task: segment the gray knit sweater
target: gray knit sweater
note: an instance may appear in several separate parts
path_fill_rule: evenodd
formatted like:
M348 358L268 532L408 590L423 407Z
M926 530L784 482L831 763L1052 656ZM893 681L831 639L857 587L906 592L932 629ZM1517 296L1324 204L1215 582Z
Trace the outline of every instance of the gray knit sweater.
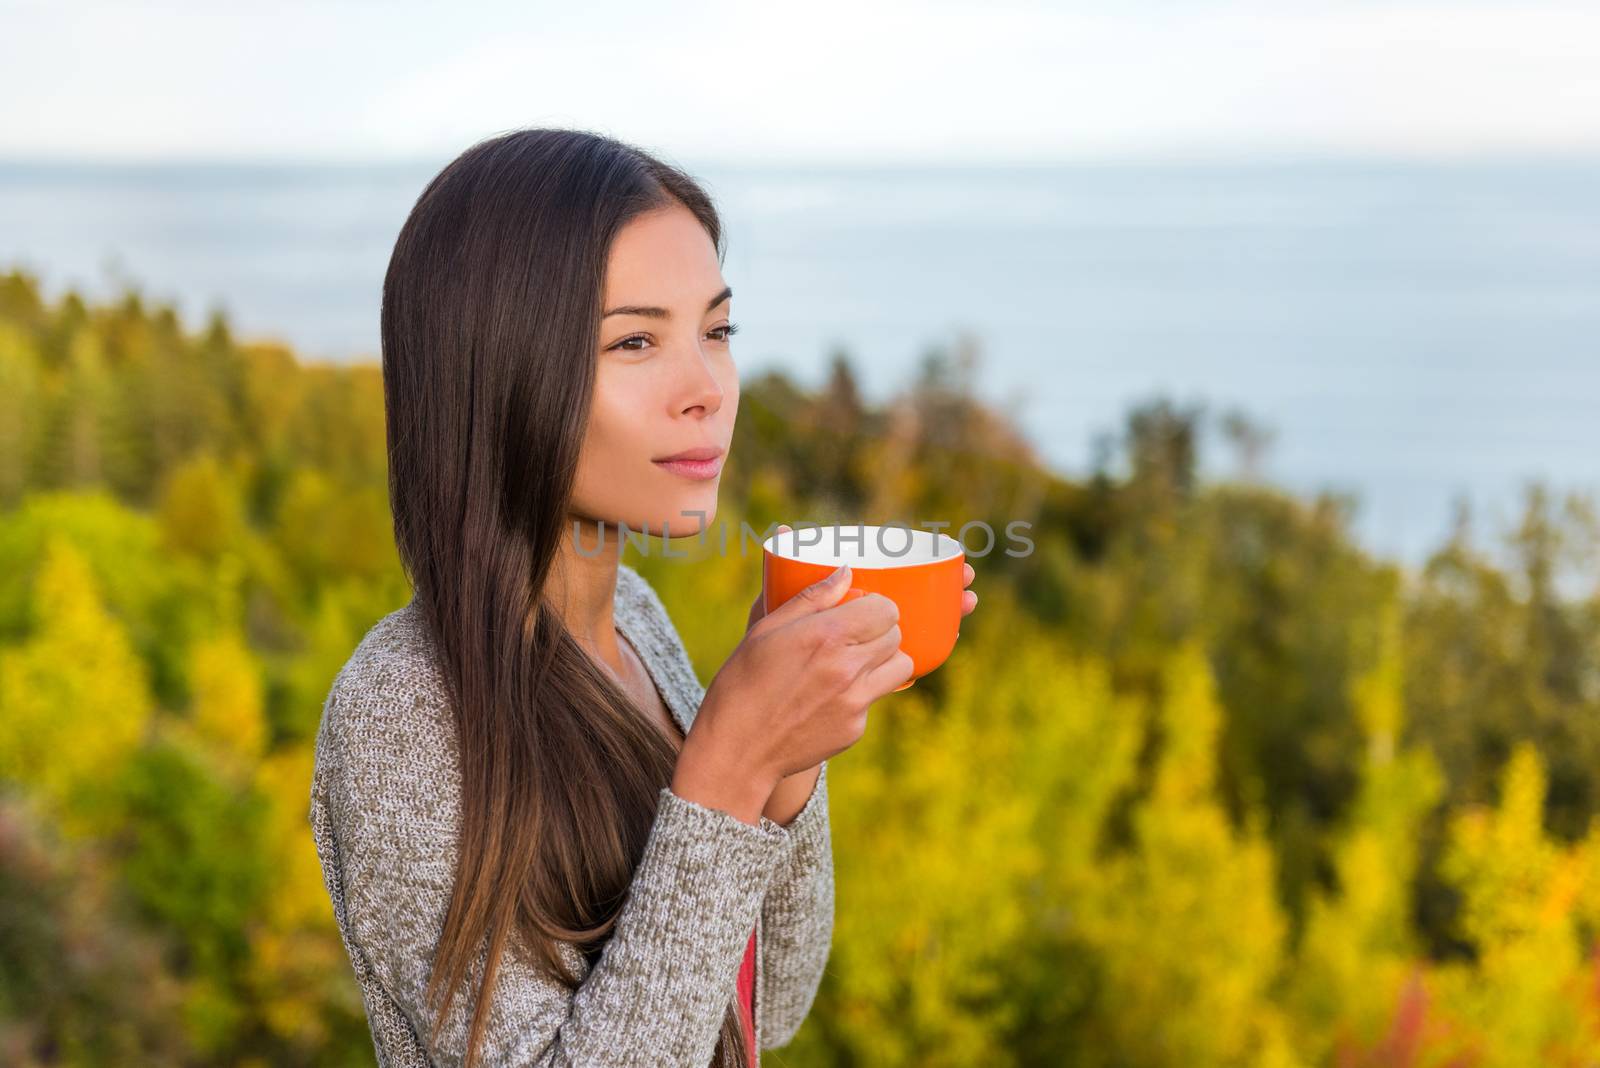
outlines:
M709 1066L752 928L757 936L755 1004L757 1047L788 1044L811 1007L829 953L835 913L826 763L803 810L786 826L762 816L759 827L661 788L651 831L614 930L592 970L572 945L560 947L584 981L573 993L506 953L496 985L480 1064L501 1065ZM317 738L309 820L336 920L359 984L380 1066L460 1065L486 948L433 1047L425 1042L435 1014L423 999L454 879L460 798L458 745L447 693L429 630L415 600L374 623L332 683ZM615 626L638 652L679 727L688 732L705 693L656 591L632 567L620 565L614 609Z

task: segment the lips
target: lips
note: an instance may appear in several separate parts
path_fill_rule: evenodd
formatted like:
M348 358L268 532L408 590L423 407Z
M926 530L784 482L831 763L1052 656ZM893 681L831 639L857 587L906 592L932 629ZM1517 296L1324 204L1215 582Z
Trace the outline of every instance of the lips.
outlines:
M654 461L661 468L679 476L696 481L703 481L715 478L720 472L724 459L724 450L718 447L708 446L683 451L670 457L658 459Z
M665 457L656 458L656 462L677 461L699 461L715 459L725 451L721 447L713 446L702 446Z

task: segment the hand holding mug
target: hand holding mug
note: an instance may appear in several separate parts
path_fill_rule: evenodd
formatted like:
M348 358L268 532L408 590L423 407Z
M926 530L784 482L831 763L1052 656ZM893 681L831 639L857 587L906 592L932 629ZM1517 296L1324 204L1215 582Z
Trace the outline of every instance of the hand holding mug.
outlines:
M678 795L728 811L753 823L777 783L787 775L808 768L854 744L863 735L871 702L907 682L914 668L912 658L900 649L899 607L889 598L850 590L851 568L844 565L762 615L712 680L679 757L672 788Z

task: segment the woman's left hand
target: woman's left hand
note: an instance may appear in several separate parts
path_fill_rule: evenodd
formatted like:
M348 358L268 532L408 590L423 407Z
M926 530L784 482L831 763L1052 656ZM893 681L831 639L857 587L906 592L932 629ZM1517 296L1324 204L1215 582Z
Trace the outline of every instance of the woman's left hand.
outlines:
M969 588L976 577L971 563L963 562L963 589L961 617L964 618L975 610L978 598L977 593ZM750 607L747 623L747 633L764 615L763 593L758 592ZM778 534L792 529L784 524L780 524L777 529Z

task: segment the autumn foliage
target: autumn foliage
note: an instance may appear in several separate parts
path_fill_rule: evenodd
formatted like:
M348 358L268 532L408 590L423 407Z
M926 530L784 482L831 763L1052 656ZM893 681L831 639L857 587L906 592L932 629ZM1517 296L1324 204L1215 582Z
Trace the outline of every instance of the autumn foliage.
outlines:
M1484 548L1469 515L1420 570L1372 558L1350 535L1351 501L1330 495L1302 501L1250 477L1199 479L1210 419L1157 398L1129 412L1094 472L1076 479L1050 471L1005 418L974 399L975 346L937 349L897 396L869 404L841 353L816 391L773 373L747 381L718 520L736 533L728 554L688 546L689 562L629 550L666 601L705 679L740 638L760 560L737 550L740 523L921 518L1029 524L1031 553L972 556L982 600L945 667L873 708L867 735L830 770L837 890L836 941L817 1003L794 1044L763 1057L783 1065L1359 1068L1513 1068L1600 1065L1600 604L1592 506L1530 486L1519 522ZM368 626L409 597L389 533L379 368L305 365L280 345L236 340L220 317L191 333L169 306L44 298L35 279L0 275L0 1059L6 1064L371 1064L372 1046L308 833L311 746L330 680ZM1231 413L1222 444L1255 440Z

